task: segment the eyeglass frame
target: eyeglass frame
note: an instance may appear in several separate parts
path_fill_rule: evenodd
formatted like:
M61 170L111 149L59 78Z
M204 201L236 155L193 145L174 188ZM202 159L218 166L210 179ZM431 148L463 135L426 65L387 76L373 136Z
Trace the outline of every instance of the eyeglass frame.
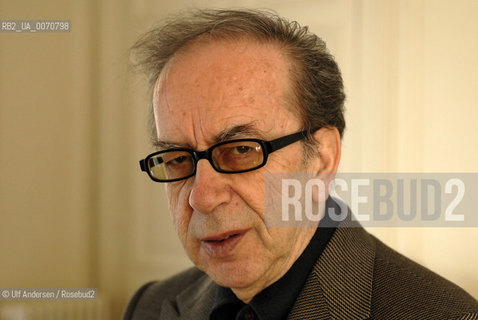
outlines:
M312 130L306 130L280 137L269 141L253 138L248 138L229 140L218 143L203 151L198 151L187 148L175 148L158 151L150 154L139 161L141 171L145 171L153 181L164 183L174 182L187 179L195 175L197 171L197 165L199 160L204 159L208 160L214 170L220 173L231 174L242 173L256 170L264 166L267 162L269 154L270 154L291 144L307 138L308 135L315 132L321 128L319 128ZM212 151L219 146L226 144L239 142L243 142L245 141L256 142L261 146L263 155L263 160L261 164L245 170L229 171L218 168L214 163L212 156ZM155 178L148 169L147 162L154 156L160 154L175 151L181 151L190 153L194 162L194 168L191 174L184 177L173 179L167 179L169 180Z

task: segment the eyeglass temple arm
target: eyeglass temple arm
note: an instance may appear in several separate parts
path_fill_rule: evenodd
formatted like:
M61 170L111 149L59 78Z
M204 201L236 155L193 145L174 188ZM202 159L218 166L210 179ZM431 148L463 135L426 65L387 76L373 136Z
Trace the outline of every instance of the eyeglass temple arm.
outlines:
M303 131L288 136L279 138L268 142L267 146L268 148L268 152L273 152L291 144L295 142L305 138L305 136L306 138L309 131Z

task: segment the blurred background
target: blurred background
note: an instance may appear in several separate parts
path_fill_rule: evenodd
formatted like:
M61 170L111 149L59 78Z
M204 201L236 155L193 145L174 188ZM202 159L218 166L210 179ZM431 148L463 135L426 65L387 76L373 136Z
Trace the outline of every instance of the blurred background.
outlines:
M129 48L138 37L162 17L190 7L242 7L269 8L304 25L323 38L341 66L347 93L347 128L343 145L342 172L477 172L478 168L478 61L478 2L474 0L263 0L126 0L120 1L0 0L0 20L72 20L71 33L0 34L0 288L98 288L99 300L70 303L58 301L0 302L0 319L118 319L132 293L146 281L164 278L190 265L172 228L162 185L154 183L139 171L138 160L150 152L147 120L149 103L145 82L129 69ZM389 229L370 230L389 245L460 285L478 298L478 233L476 228Z

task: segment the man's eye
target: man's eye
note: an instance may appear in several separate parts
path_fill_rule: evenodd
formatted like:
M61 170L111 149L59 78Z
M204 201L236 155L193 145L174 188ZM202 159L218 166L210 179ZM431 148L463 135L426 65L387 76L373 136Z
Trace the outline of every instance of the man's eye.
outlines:
M187 159L187 157L185 156L181 156L177 157L167 162L168 165L175 165L180 164L186 161Z
M233 148L232 149L232 153L237 154L247 154L252 148L248 146L238 146Z

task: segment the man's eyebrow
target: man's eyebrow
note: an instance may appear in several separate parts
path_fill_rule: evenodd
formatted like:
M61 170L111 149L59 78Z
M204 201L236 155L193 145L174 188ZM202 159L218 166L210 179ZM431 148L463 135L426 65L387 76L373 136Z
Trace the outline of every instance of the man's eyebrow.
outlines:
M245 136L256 138L263 138L263 133L257 129L253 122L245 124L236 125L226 129L214 138L214 143L218 143L234 139L244 138ZM173 143L161 140L155 137L156 138L152 138L152 145L159 150L164 150L178 148L185 148L185 146L180 145ZM186 146L186 148L190 148L190 146Z
M254 122L245 124L237 125L228 128L215 137L215 142L218 143L238 138L243 138L246 136L257 138L263 138L263 133L255 126Z
M152 145L159 150L164 150L169 149L180 148L182 147L176 144L160 140L161 139L156 138L152 138Z

